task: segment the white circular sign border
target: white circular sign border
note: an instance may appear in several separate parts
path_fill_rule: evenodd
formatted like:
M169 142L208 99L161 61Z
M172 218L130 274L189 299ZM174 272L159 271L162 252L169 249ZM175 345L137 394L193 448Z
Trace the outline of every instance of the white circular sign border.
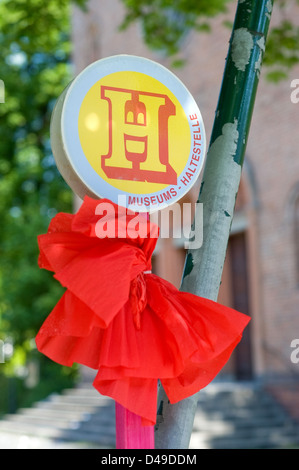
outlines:
M66 92L61 115L61 131L62 143L70 165L77 176L89 190L100 198L106 198L118 204L120 195L123 202L126 195L126 206L133 211L151 213L165 208L178 201L189 191L196 181L203 167L206 154L206 138L204 125L201 113L196 102L186 87L173 73L163 66L149 59L130 55L115 55L96 61L84 69L70 84ZM159 81L167 87L177 98L184 110L190 127L191 142L189 156L183 171L178 177L178 181L183 177L190 162L193 154L192 123L190 116L196 116L201 132L201 154L195 172L191 174L193 181L179 190L178 185L169 185L164 189L150 193L136 194L118 189L102 179L89 163L84 153L80 142L78 128L78 119L81 106L86 94L94 84L109 74L124 71L132 71L146 74ZM173 187L177 193L170 201L153 205L128 204L129 196L141 199L162 195Z

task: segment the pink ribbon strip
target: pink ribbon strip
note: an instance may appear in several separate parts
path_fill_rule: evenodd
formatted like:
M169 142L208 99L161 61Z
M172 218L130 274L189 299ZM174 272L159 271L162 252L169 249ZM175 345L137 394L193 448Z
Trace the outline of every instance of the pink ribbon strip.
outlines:
M141 417L131 412L118 403L115 403L116 423L116 449L155 449L154 438L154 426L142 426L141 421Z

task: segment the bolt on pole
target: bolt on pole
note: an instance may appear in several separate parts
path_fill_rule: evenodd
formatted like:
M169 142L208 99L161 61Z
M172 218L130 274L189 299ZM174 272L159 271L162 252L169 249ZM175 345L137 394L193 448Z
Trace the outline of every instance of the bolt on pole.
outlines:
M203 244L199 249L188 249L182 282L181 290L216 301L219 289L234 210L236 197L238 192L242 168L261 68L274 0L239 0L235 17L213 128L199 195L198 202L203 204ZM189 447L198 398L198 393L171 406L162 386L159 386L157 422L155 430L155 448L160 449L181 449Z

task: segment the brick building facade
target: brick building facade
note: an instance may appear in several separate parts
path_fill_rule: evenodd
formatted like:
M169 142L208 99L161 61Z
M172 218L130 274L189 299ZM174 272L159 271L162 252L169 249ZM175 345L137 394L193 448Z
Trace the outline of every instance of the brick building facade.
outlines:
M291 341L299 336L299 134L298 129L299 105L291 102L291 80L299 77L299 66L292 71L289 78L277 84L267 83L263 69L258 90L241 182L223 275L223 279L218 300L250 315L253 319L240 345L221 374L245 379L299 375L299 365L291 361ZM75 75L95 60L117 54L130 54L150 58L170 68L170 61L160 54L151 52L144 46L140 27L135 25L125 32L117 31L124 14L122 3L118 0L90 0L87 14L75 8L72 15L73 31L73 58ZM197 101L204 120L208 140L211 133L230 37L230 30L223 26L223 19L233 21L235 2L230 12L213 20L211 33L188 33L182 45L183 56L187 60L183 68L172 70L183 82ZM157 273L179 286L184 262L184 248L162 240L153 263ZM299 15L299 6L291 3L285 13L290 19ZM195 201L199 191L199 182L187 196L186 200ZM279 20L280 13L276 8L273 13L272 24Z

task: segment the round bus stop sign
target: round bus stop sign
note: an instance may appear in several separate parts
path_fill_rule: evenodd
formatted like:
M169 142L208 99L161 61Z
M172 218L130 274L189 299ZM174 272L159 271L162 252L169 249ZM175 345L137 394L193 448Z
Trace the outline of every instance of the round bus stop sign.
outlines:
M107 198L114 202L139 212L153 212L163 208L179 200L194 184L203 166L205 156L206 142L203 120L197 104L187 89L177 77L166 68L150 60L134 56L122 55L107 58L97 61L86 68L70 83L59 98L54 109L51 124L51 145L58 169L73 191L82 199L86 195L97 198Z

